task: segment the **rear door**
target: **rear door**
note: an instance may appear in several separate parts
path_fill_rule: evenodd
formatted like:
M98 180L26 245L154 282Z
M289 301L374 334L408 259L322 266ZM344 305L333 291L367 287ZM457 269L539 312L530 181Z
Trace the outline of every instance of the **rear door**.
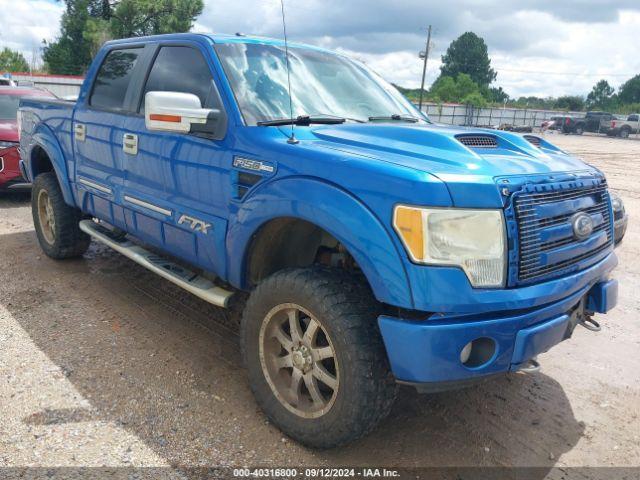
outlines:
M128 117L125 123L125 134L137 136L137 152L125 155L124 164L125 174L124 189L125 201L137 209L136 235L148 242L155 244L176 256L220 275L224 275L224 244L228 199L228 173L232 160L227 138L207 138L193 134L152 131L146 129L144 116L145 108L144 97L147 92L156 91L191 93L199 98L203 107L224 110L215 82L215 72L208 51L195 42L168 42L157 45L154 58L139 96L139 114Z
M118 201L124 178L122 143L124 123L130 111L130 96L133 91L134 80L144 58L144 45L125 48L114 48L107 52L96 74L94 83L86 97L80 99L75 109L73 126L74 152L76 163L76 183L84 208L99 218L106 220L120 227L125 228L123 213L111 204Z

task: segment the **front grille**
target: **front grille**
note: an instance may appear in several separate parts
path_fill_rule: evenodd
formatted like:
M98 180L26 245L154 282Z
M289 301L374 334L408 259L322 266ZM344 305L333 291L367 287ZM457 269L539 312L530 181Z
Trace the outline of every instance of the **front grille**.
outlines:
M539 137L531 135L525 135L524 138L530 143L537 147L540 147L541 143L541 139Z
M456 138L464 145L470 148L497 148L498 144L496 138L490 135L458 135Z
M513 198L518 231L518 283L531 283L563 275L580 268L589 259L608 249L612 245L613 239L609 195L605 180L593 182L588 186L575 186L544 191L537 189L516 193ZM574 216L580 212L590 215L594 223L594 230L588 238L581 240L574 238L572 221Z

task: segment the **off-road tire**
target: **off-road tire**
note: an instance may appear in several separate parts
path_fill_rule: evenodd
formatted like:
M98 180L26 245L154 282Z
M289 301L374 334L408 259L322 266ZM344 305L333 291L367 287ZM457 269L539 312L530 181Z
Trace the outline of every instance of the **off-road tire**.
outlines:
M79 225L82 215L79 210L66 204L55 173L47 172L37 176L33 184L31 201L33 221L40 246L46 255L54 259L62 259L78 257L84 254L88 248L91 240L89 236L80 230ZM41 192L47 195L50 201L51 211L55 220L54 226L52 229L53 237L52 241L47 240L38 211L38 203Z
M619 137L624 139L628 138L631 132L629 128L624 127L620 130L619 135Z
M241 323L242 352L248 372L250 386L259 405L271 421L290 437L311 448L331 448L348 443L370 432L391 410L397 390L377 324L380 306L373 296L367 284L342 271L321 267L301 268L279 271L261 282L249 297ZM340 367L340 383L332 407L319 418L306 418L289 411L274 394L261 367L259 348L261 326L271 309L285 303L294 303L305 308L316 317L332 341Z
M579 125L575 127L574 133L577 135L583 135L584 131L584 126L580 125Z

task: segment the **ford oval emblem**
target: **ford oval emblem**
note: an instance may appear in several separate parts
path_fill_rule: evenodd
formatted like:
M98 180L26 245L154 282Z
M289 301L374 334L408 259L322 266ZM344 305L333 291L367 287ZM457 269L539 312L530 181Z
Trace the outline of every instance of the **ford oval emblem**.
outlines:
M573 233L574 237L578 240L583 240L589 237L593 232L594 226L592 218L588 214L584 213L578 213L572 217L572 225Z

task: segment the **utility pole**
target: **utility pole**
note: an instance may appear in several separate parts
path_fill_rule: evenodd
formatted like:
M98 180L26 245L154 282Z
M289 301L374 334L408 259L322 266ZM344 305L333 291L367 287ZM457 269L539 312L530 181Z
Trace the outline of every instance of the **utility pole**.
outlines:
M432 27L430 24L428 28L428 33L425 51L419 53L420 58L423 58L424 62L423 63L422 79L419 100L419 110L422 111L423 97L425 80L427 64L428 59L430 51L431 35L432 31Z

